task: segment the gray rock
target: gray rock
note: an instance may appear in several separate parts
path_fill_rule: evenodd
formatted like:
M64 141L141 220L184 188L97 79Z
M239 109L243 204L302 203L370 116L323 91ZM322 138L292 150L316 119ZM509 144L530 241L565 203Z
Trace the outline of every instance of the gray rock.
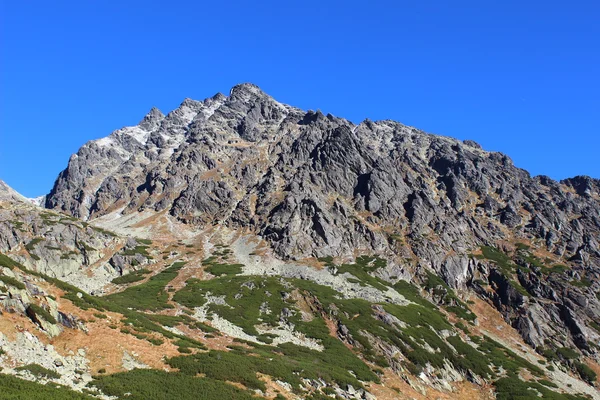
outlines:
M477 143L433 135L393 121L364 121L357 125L338 117L282 105L252 84L235 85L228 96L219 94L200 102L186 99L178 108L165 116L154 108L138 126L120 129L107 138L88 142L71 159L46 198L45 206L87 220L119 210L123 215L143 210L166 210L181 221L203 227L217 224L250 230L265 239L280 258L287 259L328 256L353 257L356 250L386 256L390 259L413 257L427 270L434 270L454 289L474 288L481 296L489 296L502 313L533 345L554 332L550 324L568 333L569 340L587 349L577 326L600 317L600 305L596 296L600 271L600 180L581 176L558 182L544 176L535 177L516 167L507 155L484 151ZM467 255L480 247L517 239L537 243L568 261L594 283L588 290L579 290L568 283L540 274L519 274L519 283L531 294L548 300L529 313L523 311L530 300L492 265L477 265ZM18 241L0 224L0 246L13 249ZM474 287L475 274L492 285L491 294ZM114 258L112 265L119 270L125 263ZM404 276L417 276L417 271L400 270ZM402 246L390 236L401 232Z

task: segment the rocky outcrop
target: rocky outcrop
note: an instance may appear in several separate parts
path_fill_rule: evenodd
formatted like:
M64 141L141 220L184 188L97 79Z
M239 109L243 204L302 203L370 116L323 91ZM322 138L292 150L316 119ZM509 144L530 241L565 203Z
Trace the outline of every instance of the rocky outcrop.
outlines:
M477 143L428 134L393 121L364 121L357 125L338 117L282 105L252 84L235 85L228 97L218 94L201 102L187 99L166 116L154 108L137 126L120 129L104 139L88 142L73 156L46 199L45 206L86 220L113 213L124 215L140 211L165 211L184 222L200 226L219 225L248 229L268 241L277 255L285 259L328 256L353 257L357 252L382 254L390 259L389 268L411 276L419 270L435 270L453 289L470 289L478 275L492 286L492 294L486 294L528 341L536 345L558 329L586 352L588 339L596 337L583 328L579 318L597 318L600 263L600 181L587 177L577 177L558 182L544 176L534 177L515 166L507 155L484 151ZM526 240L570 266L573 273L592 282L580 289L569 280L553 280L533 274L508 277L490 265L479 265L468 255L483 245L494 245ZM528 294L548 301L533 302L510 282L516 279ZM9 234L2 234L5 247L15 239Z
M101 292L103 287L114 278L140 265L148 263L149 259L133 252L129 255L122 255L120 262L113 262L113 258L119 258L118 252L122 246L127 250L127 240L111 232L66 215L42 209L26 201L7 200L0 197L0 253L8 254L31 270L51 276L72 284L87 292ZM133 247L138 244L133 240Z

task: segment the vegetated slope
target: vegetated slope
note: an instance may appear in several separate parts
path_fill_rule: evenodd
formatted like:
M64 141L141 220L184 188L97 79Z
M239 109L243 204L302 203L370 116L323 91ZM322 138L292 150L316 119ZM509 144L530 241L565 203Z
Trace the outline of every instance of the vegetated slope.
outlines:
M478 398L488 398L490 385L500 397L528 393L533 398L584 399L585 385L560 370L565 369L557 361L527 352L509 350L514 343L496 332L487 332L473 323L476 317L449 287L432 274L418 287L402 281L394 285L367 274L386 266L381 258L362 256L353 264L336 265L324 260L323 270L349 285L349 290L340 292L312 280L260 275L245 275L245 266L230 261L234 254L227 245L218 245L212 255L195 266L165 260L166 267L132 283L118 283L127 289L104 297L94 297L56 279L29 270L1 254L2 281L4 320L0 344L4 352L0 360L5 371L25 379L65 384L91 396L111 395L120 398L198 398L251 398L254 391L263 397L305 398L316 399L335 394L343 398L373 398L372 391L396 398L408 389L421 394L422 399L437 394L452 396L455 387L468 387ZM44 393L52 389L20 383L9 377L1 377L0 385L11 393ZM200 277L187 279L184 287L176 289L176 279L192 270ZM382 386L391 381L389 374L402 379L406 388ZM57 398L74 398L63 387L54 394ZM441 308L430 301L436 297L444 298ZM100 347L85 340L104 343Z
M59 224L64 212L87 221L76 221L78 236L86 232L106 242L86 246L105 251L108 239L117 246L85 269L109 271L82 289L110 295L94 298L56 281L58 302L94 321L53 335L43 310L58 320L47 296L32 307L23 301L21 315L42 330L35 333L54 341L89 328L98 343L81 345L87 352L114 341L100 340L117 334L123 343L102 367L92 362L68 385L119 397L131 392L134 398L184 398L195 392L167 392L166 382L178 382L216 394L225 380L241 389L230 396L245 397L253 390L266 397L317 398L335 394L344 398L482 398L545 397L596 396L600 311L598 273L598 181L583 176L559 183L543 177L532 178L502 154L485 152L474 143L435 136L390 121L354 123L318 112L306 112L278 103L251 84L235 86L229 96L217 95L202 102L187 100L167 117L154 108L138 126L119 130L107 138L88 143L72 158L45 201ZM38 272L46 261L53 271L64 269L62 259L48 261L30 225L12 247L1 249ZM16 235L12 216L25 208L14 204L2 209L8 216L0 224L0 241ZM44 228L38 240L56 236L53 229ZM7 288L20 277L6 273ZM27 213L49 213L32 206ZM135 366L151 366L153 370L137 371Z

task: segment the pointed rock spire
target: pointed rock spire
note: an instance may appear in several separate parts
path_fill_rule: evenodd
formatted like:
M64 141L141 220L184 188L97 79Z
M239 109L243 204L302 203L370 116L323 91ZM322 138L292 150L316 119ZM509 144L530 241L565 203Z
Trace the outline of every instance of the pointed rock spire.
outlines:
M140 128L147 130L152 130L156 128L165 117L165 116L157 107L153 107L145 116L139 124Z

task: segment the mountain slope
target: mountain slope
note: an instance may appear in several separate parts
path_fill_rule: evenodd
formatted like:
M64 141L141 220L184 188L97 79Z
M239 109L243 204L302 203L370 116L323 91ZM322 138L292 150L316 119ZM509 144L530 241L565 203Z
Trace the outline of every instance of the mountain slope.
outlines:
M391 121L352 123L344 119L280 104L252 84L234 86L229 96L218 94L201 102L188 99L167 116L153 108L137 126L119 129L106 138L88 142L72 157L44 202L48 210L7 199L0 203L0 251L21 263L5 259L3 274L20 282L44 279L54 300L45 294L33 301L56 318L61 306L89 322L77 327L55 329L27 309L34 290L7 285L8 297L21 296L15 315L34 325L26 331L55 343L87 329L97 343L81 342L89 364L80 375L59 378L73 388L96 388L95 395L171 398L163 391L172 383L231 391L222 381L234 382L241 390L232 395L244 399L253 389L262 396L315 399L334 394L343 398L512 398L518 395L533 398L600 398L596 389L600 339L599 181L581 176L557 183L546 177L532 177L501 154L485 152L476 143L432 135ZM118 331L121 345L101 366L92 360ZM18 358L20 332L6 340L10 367L27 362ZM43 367L63 372L47 358ZM147 372L130 369L144 365L154 368ZM181 399L198 393L177 393Z
M361 253L376 253L390 260L387 276L411 278L419 267L432 270L454 288L467 289L481 276L488 281L490 266L472 256L483 246L502 246L504 251L515 252L517 243L527 243L546 263L566 265L571 278L592 282L589 288L573 287L558 280L540 303L533 297L525 321L515 308L524 308L520 299L507 306L506 316L521 329L528 343L537 346L559 334L568 334L566 343L592 352L586 342L598 339L597 332L578 327L600 318L598 299L600 221L599 180L579 176L559 183L545 177L531 177L502 154L485 152L476 144L428 134L392 121L365 121L357 126L344 119L282 105L249 83L234 87L228 97L219 94L202 102L187 100L166 116L153 109L137 127L125 128L104 139L87 143L70 161L46 199L46 206L86 219L111 214L124 215L146 210L167 212L179 220L197 226L218 225L247 229L266 239L279 257L295 259L332 256L347 260ZM501 280L519 282L520 286L539 285L547 276L530 271L530 262L522 256L505 278L501 278L495 297L507 297ZM587 299L583 307L568 299L572 292Z

